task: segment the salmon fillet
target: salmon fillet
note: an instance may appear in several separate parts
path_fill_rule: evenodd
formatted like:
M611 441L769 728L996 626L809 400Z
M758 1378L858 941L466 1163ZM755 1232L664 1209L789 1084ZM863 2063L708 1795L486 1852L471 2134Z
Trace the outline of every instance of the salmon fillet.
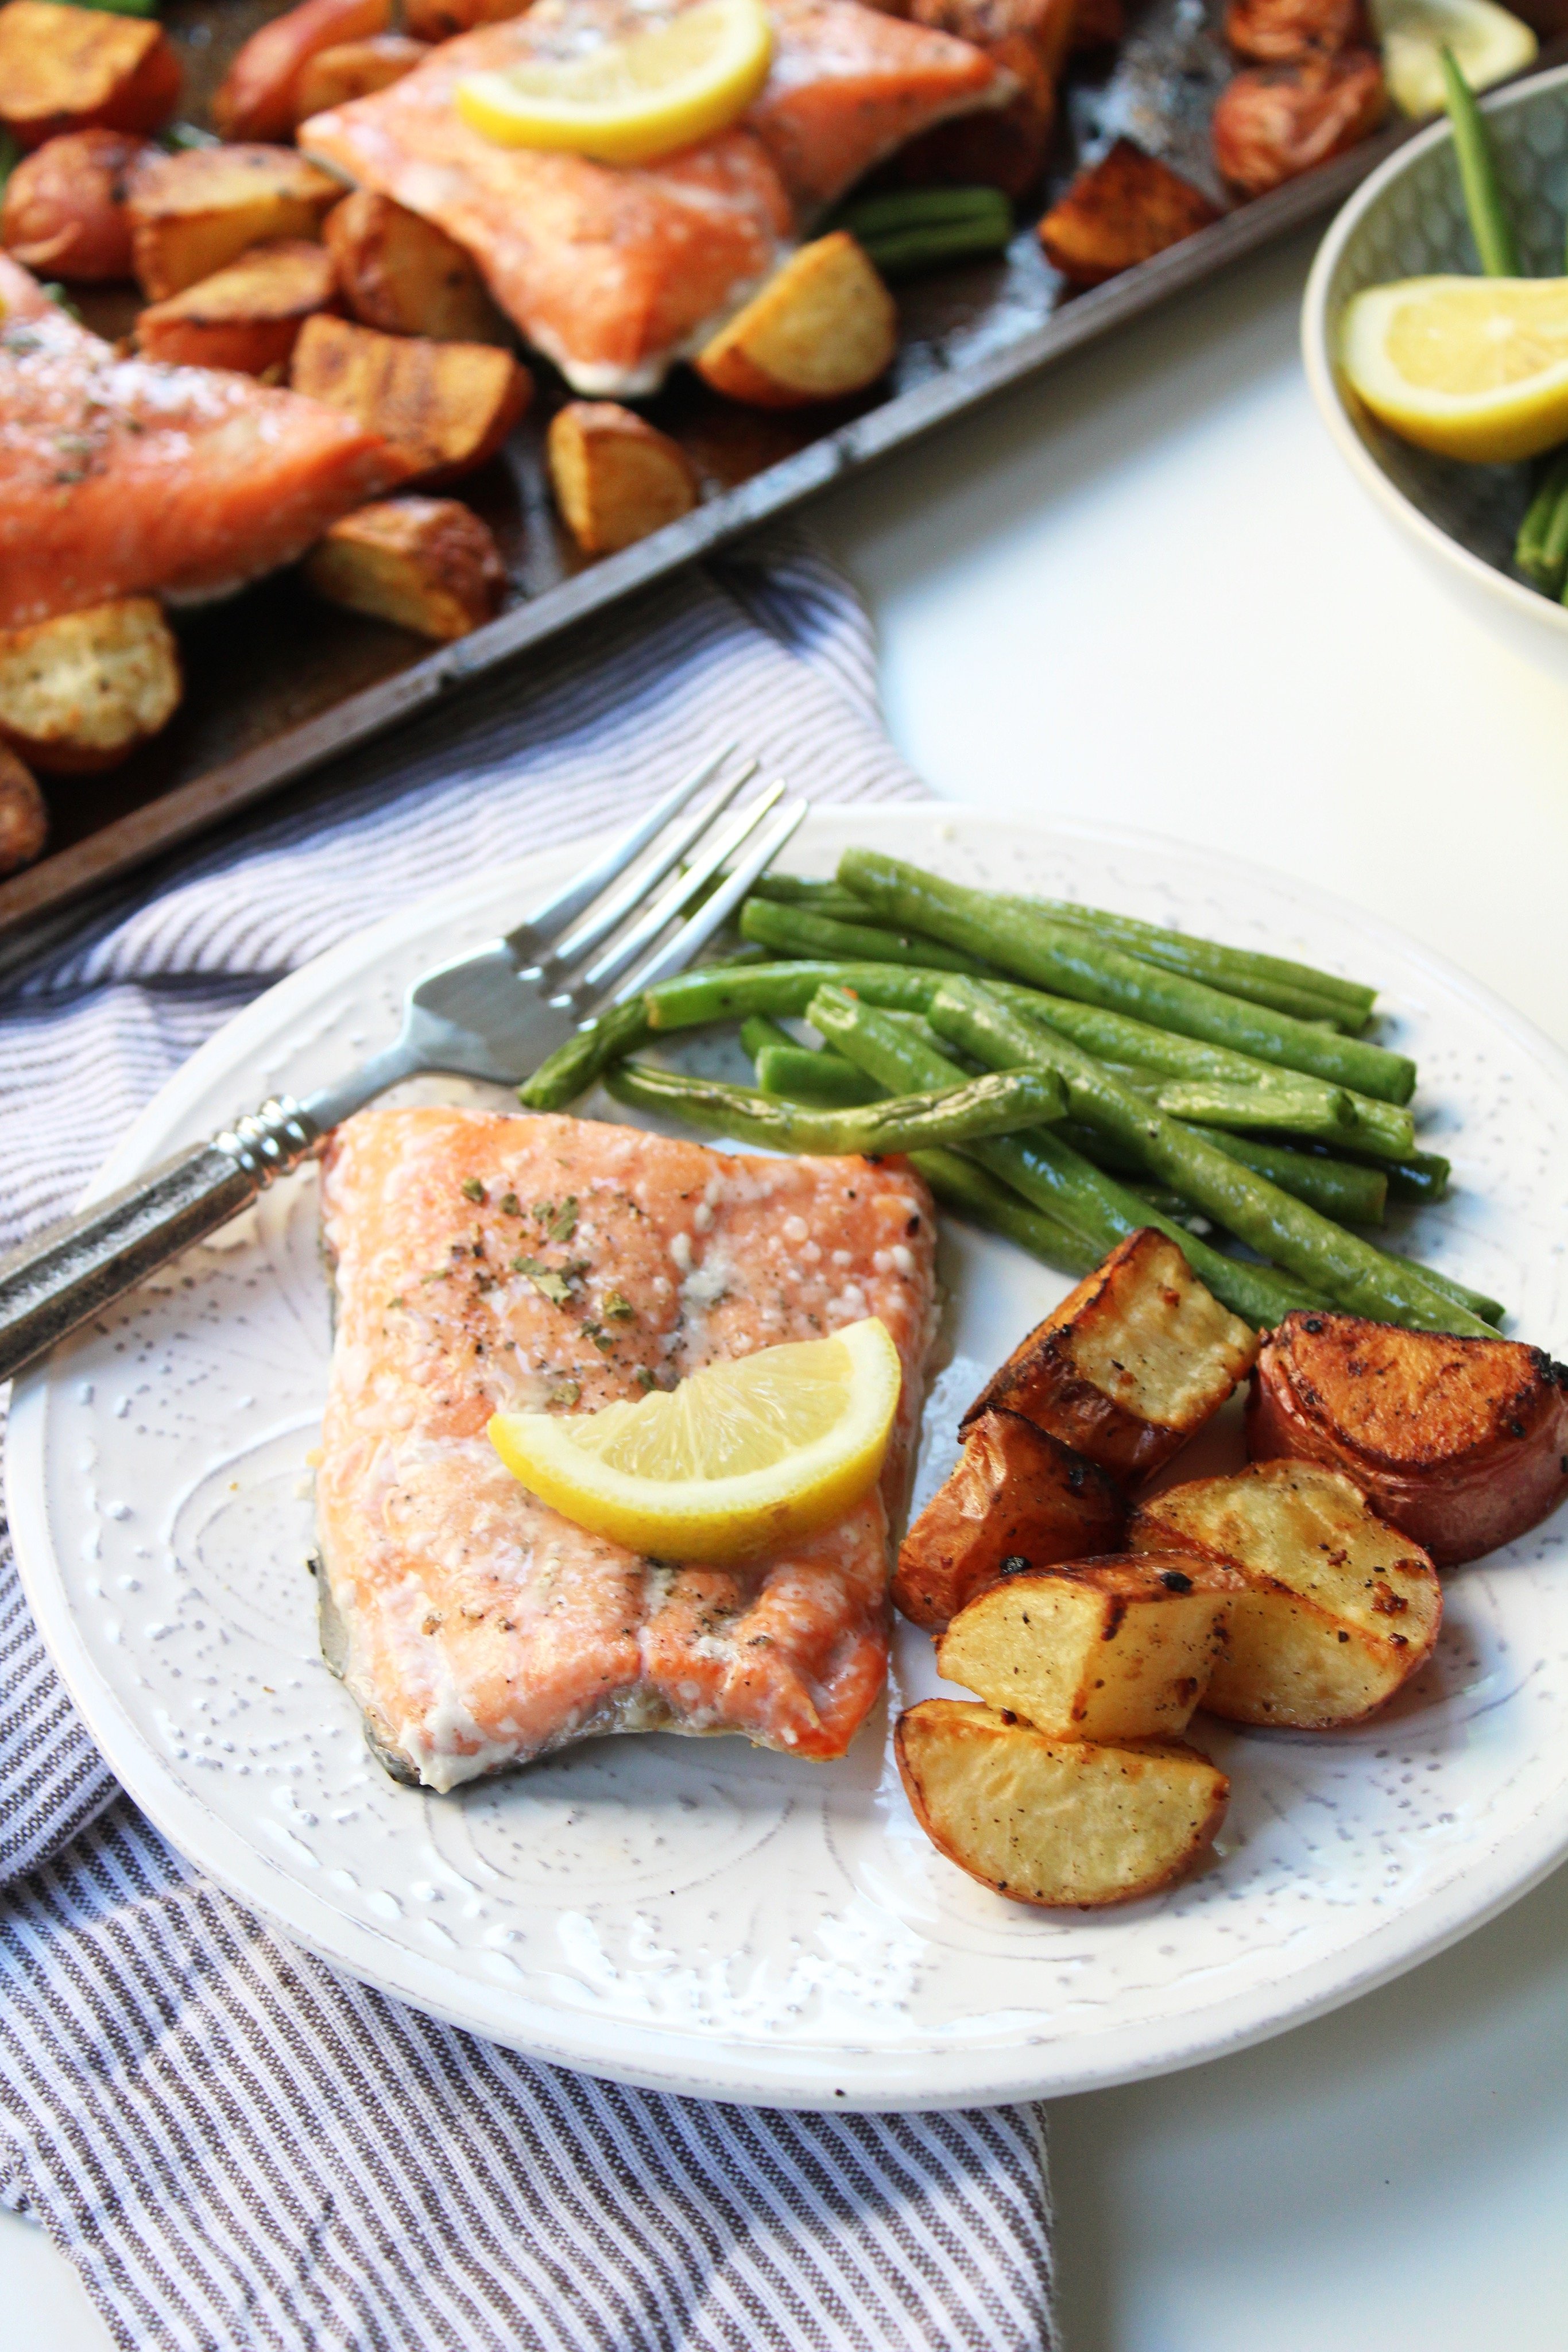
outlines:
M658 1729L740 1733L758 1745L814 1759L841 1756L881 1691L887 1665L889 1528L902 1506L934 1320L934 1214L925 1185L902 1160L745 1158L596 1121L424 1108L362 1112L338 1129L323 1160L323 1231L336 1273L337 1327L317 1485L324 1650L362 1711L371 1745L394 1775L442 1791L591 1735ZM485 1434L495 1409L588 1411L768 1345L820 1337L869 1314L880 1315L901 1351L905 1382L880 1488L828 1531L735 1569L650 1559L580 1529L533 1496L507 1473Z
M194 595L223 593L294 559L344 514L406 477L407 462L353 419L294 394L225 372L116 358L113 348L70 320L20 267L0 255L0 627L17 627L136 593Z
M744 126L642 167L611 167L577 155L505 147L466 126L453 102L456 85L466 77L542 57L565 57L659 22L659 12L631 0L541 0L525 16L461 35L388 89L308 119L298 133L300 149L321 164L432 219L471 253L497 299L529 341L553 360L577 391L595 395L652 393L674 359L698 347L769 275L794 227L851 184L901 141L948 115L1009 98L1013 79L969 44L843 0L778 0L774 69Z

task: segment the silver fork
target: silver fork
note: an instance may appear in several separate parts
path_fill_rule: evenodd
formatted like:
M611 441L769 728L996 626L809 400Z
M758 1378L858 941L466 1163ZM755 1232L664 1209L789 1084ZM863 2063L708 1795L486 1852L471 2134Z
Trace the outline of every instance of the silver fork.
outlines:
M749 760L694 812L687 805L723 772L737 749L729 744L685 777L607 851L503 937L424 973L408 990L400 1035L343 1079L299 1101L284 1094L97 1205L48 1229L0 1263L0 1381L9 1377L194 1242L215 1230L308 1156L335 1125L392 1086L420 1072L442 1071L509 1085L529 1075L591 1014L685 968L711 937L802 822L809 805L774 781L722 825L714 822L758 771ZM730 870L690 916L681 911L730 866Z

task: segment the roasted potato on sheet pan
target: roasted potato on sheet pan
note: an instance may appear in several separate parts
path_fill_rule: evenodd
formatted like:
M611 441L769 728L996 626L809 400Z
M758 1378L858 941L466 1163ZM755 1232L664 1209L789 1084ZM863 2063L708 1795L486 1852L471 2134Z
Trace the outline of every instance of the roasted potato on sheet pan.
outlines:
M932 1698L904 1711L896 1728L895 1751L904 1785L919 1824L947 1858L1000 1895L1043 1907L1101 1907L1155 1893L1184 1874L1209 1848L1225 1815L1229 1782L1207 1759L1184 1743L1157 1741L1102 1745L1049 1735L985 1706Z
M172 116L179 100L183 77L178 57L167 35L157 23L91 8L57 5L56 0L12 0L0 9L0 121L24 149L34 149L57 135L98 126L138 134L156 131Z
M470 256L437 226L379 194L359 190L344 198L327 217L322 236L335 263L347 307L360 323L391 333L424 336L439 341L493 342L503 338L506 328Z
M361 40L347 41L321 51L306 61L296 83L293 100L295 125L313 115L375 93L402 79L429 56L431 45L396 33L380 33Z
M293 388L358 417L407 458L411 481L431 486L454 480L479 467L497 453L529 403L533 380L508 352L486 345L389 336L335 318L319 314L307 322L295 349L290 377Z
M236 144L167 154L151 149L131 169L128 187L134 273L150 300L161 301L213 275L252 246L285 239L318 237L323 217L343 196L340 184L288 147Z
M60 135L19 162L7 180L0 213L0 240L17 261L39 275L78 281L114 280L131 276L131 224L124 199L130 170L144 152L144 142L132 134L100 127Z
M967 1426L961 1461L910 1528L900 1549L892 1595L904 1614L927 1629L939 1630L997 1576L1109 1551L1120 1541L1128 1507L1119 1487L1103 1469L1015 1412L988 1410Z
M1228 1564L1179 1551L1094 1559L1003 1577L971 1601L954 1620L937 1647L941 1675L1053 1736L1097 1740L1176 1737L1186 1729L1225 1647L1229 1610L1247 1580Z
M567 404L551 420L546 442L551 483L559 509L579 546L588 554L607 553L633 543L690 511L698 502L698 483L690 461L678 444L631 411L614 403L577 401Z
M845 231L836 231L798 249L758 294L699 352L693 364L716 391L747 404L764 408L788 408L832 400L866 388L886 370L896 345L896 313L893 299L859 243Z
M1346 1474L1384 1520L1419 1544L1440 1568L1478 1558L1521 1536L1568 1499L1568 1369L1534 1349L1512 1341L1409 1331L1340 1313L1290 1314L1260 1349L1248 1415L1248 1448L1254 1460L1284 1456L1323 1465Z
M1049 260L1076 286L1097 285L1179 242L1219 218L1218 210L1201 191L1125 139L1118 139L1102 160L1081 173L1040 223L1039 236Z
M214 125L225 139L238 141L280 141L288 139L299 116L295 102L303 70L316 55L342 44L386 32L391 21L391 0L303 0L301 4L264 24L240 48L213 102Z
M1351 47L1371 48L1373 41L1364 0L1232 0L1224 20L1227 39L1239 55L1260 64L1293 63L1315 56L1333 56Z
M1250 69L1237 75L1219 94L1210 123L1211 147L1217 169L1228 183L1247 195L1260 195L1350 149L1381 125L1387 110L1387 94L1380 62L1374 51L1351 50L1331 58L1314 58L1296 65Z
M0 743L0 877L11 875L35 861L43 853L48 836L48 814L44 796L34 776L14 751Z
M150 358L171 362L225 368L257 375L287 365L306 319L335 303L338 287L331 257L321 245L305 240L284 240L250 248L222 270L141 313L135 325L139 348Z
M1021 1414L1119 1477L1140 1479L1162 1465L1222 1406L1256 1358L1257 1341L1249 1328L1222 1306L1192 1272L1178 1246L1152 1227L1127 1236L1013 1352L968 1410L964 1425L998 1406Z
M113 767L166 724L180 701L182 684L176 644L157 602L139 596L112 602L21 628L0 631L0 740L11 744L34 769L53 773L88 773Z
M505 587L505 572L493 536L481 520L457 500L413 497L372 503L340 520L304 561L303 578L319 595L331 602L439 640L451 640L468 634L496 614Z
M1231 1603L1228 1645L1218 1659L1202 1703L1208 1711L1233 1720L1321 1730L1355 1722L1375 1712L1427 1661L1436 1643L1443 1611L1438 1580L1425 1550L1379 1520L1357 1488L1339 1472L1299 1461L1258 1463L1239 1474L1178 1486L1139 1507L1129 1525L1128 1542L1136 1550L1183 1552L1240 1570L1249 1588Z

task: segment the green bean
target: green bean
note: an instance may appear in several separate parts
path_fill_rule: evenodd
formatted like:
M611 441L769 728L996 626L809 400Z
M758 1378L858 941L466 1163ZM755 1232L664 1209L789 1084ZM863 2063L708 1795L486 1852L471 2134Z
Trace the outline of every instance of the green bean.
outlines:
M1171 1186L1243 1242L1321 1289L1349 1311L1421 1328L1485 1334L1487 1325L1443 1295L1404 1260L1392 1259L1131 1094L1082 1050L1018 1015L980 983L956 976L939 989L927 1013L934 1027L990 1066L1053 1068L1066 1082L1072 1116L1110 1134L1142 1159L1145 1174Z
M1158 1108L1173 1118L1229 1129L1254 1129L1263 1128L1332 1141L1347 1142L1354 1126L1354 1111L1347 1095L1341 1089L1323 1090L1228 1086L1218 1082L1170 1080L1159 1087L1154 1098ZM1410 1141L1415 1141L1412 1121Z
M1553 598L1562 591L1568 562L1568 449L1563 449L1549 460L1518 534L1514 552L1515 564L1531 584Z
M1331 1157L1299 1152L1291 1148L1198 1125L1195 1131L1224 1154L1261 1175L1338 1223L1375 1225L1383 1223L1389 1185L1387 1170Z
M22 151L13 132L0 126L0 190L3 190L12 173L21 160Z
M567 1042L549 1055L518 1088L521 1107L537 1111L559 1111L589 1089L610 1064L645 1042L651 1029L646 998L637 996L583 1024Z
M972 1161L947 1149L917 1151L909 1155L912 1163L944 1206L1003 1236L1049 1265L1078 1277L1091 1271L1103 1253L1077 1232L1027 1204L1016 1192Z
M1003 253L1012 239L1013 225L1009 213L929 225L862 239L868 257L883 278L898 278L953 260Z
M971 1144L965 1154L1021 1194L1030 1205L1079 1234L1099 1257L1133 1232L1152 1224L1180 1245L1197 1276L1234 1312L1258 1328L1270 1328L1292 1308L1324 1304L1322 1293L1279 1273L1274 1267L1232 1259L1209 1247L1044 1129ZM828 985L813 1001L808 1014L813 1024L847 1057L887 1087L947 1086L964 1078L963 1070L909 1030L843 990Z
M756 1057L758 1080L761 1091L768 1097L810 1108L852 1108L876 1100L881 1090L842 1056L790 1044L765 1046Z
M823 959L762 963L737 970L699 969L661 982L646 995L651 1028L660 1033L742 1018L755 1011L777 1016L803 1015L817 989L826 982L850 988L874 1005L922 1013L944 975L884 962L846 964Z
M744 1052L755 1064L765 1048L772 1046L795 1048L798 1044L797 1039L779 1023L767 1013L751 1013L741 1023L740 1042Z
M852 848L841 857L840 877L883 916L996 964L1035 987L1094 1003L1385 1099L1405 1103L1415 1088L1416 1067L1408 1059L1361 1040L1338 1035L1213 990L1206 984L1140 961L1112 944L875 852Z
M1521 273L1513 227L1498 180L1494 156L1483 115L1451 49L1445 45L1438 50L1448 112L1450 119L1460 182L1470 228L1483 275L1499 278L1516 278Z
M879 1156L1001 1134L1061 1116L1065 1090L1045 1074L1028 1071L987 1074L950 1087L881 1099L852 1108L815 1110L769 1097L755 1088L686 1076L653 1064L627 1060L605 1074L606 1089L623 1104L669 1114L719 1133L794 1152Z
M1000 215L1011 222L1011 206L1000 189L987 185L902 189L851 201L840 207L834 216L834 226L846 229L864 244L871 239L915 228L971 219L988 219Z
M915 940L897 929L866 923L848 924L810 908L753 898L742 905L739 926L742 937L779 954L795 954L807 958L834 957L845 961L877 960L928 970L984 973L994 969L981 961L926 940Z
M782 904L806 906L815 912L850 921L865 921L867 911L862 902L834 882L809 881L801 877L766 873L754 880L749 896Z
M1435 1202L1447 1197L1450 1187L1451 1163L1440 1154L1417 1152L1404 1160L1390 1162L1385 1169L1390 1195L1396 1199L1414 1202Z

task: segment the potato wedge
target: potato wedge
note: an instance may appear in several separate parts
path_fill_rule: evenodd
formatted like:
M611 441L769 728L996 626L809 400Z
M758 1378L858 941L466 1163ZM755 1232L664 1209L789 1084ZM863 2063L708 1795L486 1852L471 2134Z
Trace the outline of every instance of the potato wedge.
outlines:
M1092 1559L1005 1576L970 1601L955 1618L937 1647L940 1674L1053 1736L1100 1740L1176 1737L1186 1729L1225 1647L1233 1597L1247 1589L1245 1577L1228 1564L1185 1553L1147 1553Z
M505 587L505 571L492 534L478 516L455 500L414 497L372 503L340 520L304 561L302 575L323 599L437 640L452 640L468 634L496 614Z
M968 1410L964 1425L996 1407L1020 1413L1117 1476L1145 1477L1169 1459L1223 1405L1255 1359L1258 1342L1250 1328L1223 1307L1191 1271L1179 1247L1155 1229L1144 1228L1126 1237L1012 1353Z
M1101 161L1081 173L1039 224L1039 236L1048 259L1074 285L1092 287L1151 257L1220 218L1219 211L1200 190L1124 139L1118 139Z
M408 480L428 486L450 482L477 468L497 453L526 409L533 388L530 375L508 352L486 345L388 336L335 318L319 315L307 322L295 349L290 376L293 388L356 416L406 457L412 469Z
M322 236L335 263L347 308L359 322L389 333L423 336L440 341L497 342L505 337L505 326L470 256L438 227L386 197L369 191L358 191L345 198L327 217Z
M1568 1368L1519 1342L1409 1331L1327 1311L1292 1314L1263 1342L1246 1422L1252 1459L1281 1457L1317 1463L1345 1472L1383 1519L1423 1547L1439 1568L1476 1559L1518 1538L1568 1499Z
M125 201L129 172L144 152L144 142L134 134L99 127L60 135L17 163L5 184L0 213L0 241L21 265L44 276L80 282L112 280L131 276L131 225Z
M546 442L549 474L557 503L580 548L587 554L605 554L631 544L690 511L699 500L695 470L679 445L631 411L612 402L569 402L551 420Z
M141 313L135 325L139 349L150 358L169 362L225 368L257 375L287 365L306 319L335 303L338 289L331 257L320 244L301 240L283 240L250 248L224 269Z
M113 767L169 721L181 698L182 681L176 644L156 600L140 596L109 603L22 628L0 631L0 739L14 747L33 768L50 773L89 773Z
M253 246L284 239L318 238L323 218L342 197L341 184L287 147L240 144L167 154L152 150L131 169L128 188L134 273L150 300L161 301L211 276Z
M0 743L0 876L11 875L37 860L47 845L48 832L48 809L37 781L16 753Z
M46 0L11 0L0 9L0 121L24 150L35 149L59 134L97 127L141 134L154 131L171 118L179 101L183 79L178 56L166 33L156 22Z
M372 94L397 81L429 57L431 45L397 33L380 33L362 39L344 42L314 54L302 68L295 87L293 103L296 126L310 116Z
M287 141L299 116L295 102L302 73L314 56L338 46L386 32L391 23L391 0L301 0L301 4L264 24L240 48L213 101L214 125L225 139L234 141Z
M1120 1542L1128 1507L1119 1487L1103 1470L1015 1412L997 1409L969 1423L960 1463L908 1530L899 1552L892 1595L904 1616L931 1630L940 1630L996 1576L1109 1551Z
M766 408L789 408L843 397L873 383L889 366L896 345L896 310L892 297L862 249L850 234L839 230L798 249L768 283L699 352L692 364L714 389L746 404Z
M1338 1472L1302 1462L1257 1463L1242 1473L1174 1487L1134 1511L1126 1539L1133 1549L1183 1553L1239 1570L1249 1587L1231 1606L1228 1645L1217 1662L1202 1703L1208 1711L1235 1721L1322 1730L1359 1721L1380 1707L1430 1656L1440 1626L1443 1602L1436 1572L1425 1550L1382 1523L1350 1480Z
M1053 1737L984 1706L931 1698L903 1713L894 1744L901 1777L919 1825L948 1859L1001 1895L1043 1907L1100 1908L1158 1892L1187 1872L1211 1846L1228 1804L1228 1780L1207 1757L1182 1742L1155 1741L1105 1745Z
M403 16L407 33L427 43L438 43L483 24L504 20L524 13L531 0L404 0Z

